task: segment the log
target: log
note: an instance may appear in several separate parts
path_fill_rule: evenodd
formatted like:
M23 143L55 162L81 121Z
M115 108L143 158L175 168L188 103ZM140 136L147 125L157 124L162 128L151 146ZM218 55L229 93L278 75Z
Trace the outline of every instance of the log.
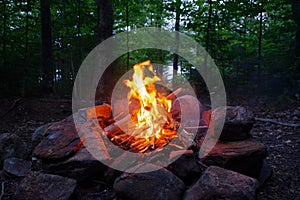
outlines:
M135 126L132 121L131 118L132 117L128 114L127 116L118 121L117 121L114 123L105 128L104 129L106 136L109 137L114 135L119 134L123 132L122 130L128 129L133 127Z
M166 97L166 99L171 100L173 100L175 96L177 96L180 92L181 94L182 88L179 88L177 89L171 93Z

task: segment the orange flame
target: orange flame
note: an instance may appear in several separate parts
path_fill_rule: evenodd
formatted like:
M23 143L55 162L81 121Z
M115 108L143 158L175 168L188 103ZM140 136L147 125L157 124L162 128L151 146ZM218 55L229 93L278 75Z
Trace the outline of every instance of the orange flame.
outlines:
M138 109L134 112L131 113L134 121L137 127L143 129L139 135L139 137L143 137L148 141L157 139L161 138L164 134L168 134L170 128L163 128L166 127L173 127L170 113L172 102L173 101L169 100L157 91L154 83L161 80L155 73L152 65L150 60L134 65L134 73L131 80L124 80L125 85L131 89L128 95L129 103L132 104L135 102L138 102ZM145 68L150 73L151 77L145 75ZM154 145L154 141L150 142Z

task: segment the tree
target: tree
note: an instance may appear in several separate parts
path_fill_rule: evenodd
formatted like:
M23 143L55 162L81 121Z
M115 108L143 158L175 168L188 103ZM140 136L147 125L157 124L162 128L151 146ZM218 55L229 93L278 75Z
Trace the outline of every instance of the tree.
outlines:
M179 32L178 34L180 27L180 18L181 12L180 8L181 4L181 0L176 0L175 5L175 37L175 48L173 56L173 77L176 77L177 75L178 67L178 63L179 55L178 57L179 45Z
M97 39L98 43L100 43L111 36L112 36L113 26L113 4L112 0L97 0L98 16L98 32ZM96 98L105 99L107 100L110 99L110 96L113 89L114 83L114 73L113 66L108 66L108 67L104 73L100 80L99 86L97 90ZM101 53L106 54L102 57L109 58L112 54L111 49L107 49L106 51Z
M45 94L54 93L53 82L54 77L53 74L52 52L52 38L51 19L50 4L51 0L40 0L41 10L41 25L42 45L42 60L43 72L42 89L44 93Z
M97 42L100 43L109 37L112 36L113 26L113 4L112 0L97 0L98 16L98 31Z
M297 25L296 37L295 54L298 57L300 57L300 2L297 0L292 0L292 9L295 21Z

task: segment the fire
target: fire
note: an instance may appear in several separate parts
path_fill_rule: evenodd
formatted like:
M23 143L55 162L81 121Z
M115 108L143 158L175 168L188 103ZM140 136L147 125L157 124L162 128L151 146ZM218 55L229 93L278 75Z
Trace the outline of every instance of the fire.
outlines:
M154 83L162 80L156 75L156 74L149 60L138 64L134 65L134 73L131 80L125 80L124 82L126 86L130 88L127 98L129 99L129 107L133 107L130 110L132 118L136 125L136 130L133 134L136 139L143 139L147 144L153 148L157 146L164 146L176 135L176 131L174 127L172 122L172 118L170 112L172 104L172 100L167 99L167 98L157 91ZM151 75L146 77L146 73Z

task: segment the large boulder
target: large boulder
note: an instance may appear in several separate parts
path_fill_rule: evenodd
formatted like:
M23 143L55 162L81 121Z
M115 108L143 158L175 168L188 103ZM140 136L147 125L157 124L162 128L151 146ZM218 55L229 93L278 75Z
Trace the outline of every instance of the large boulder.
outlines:
M65 160L57 162L49 163L43 163L42 167L44 172L59 175L75 179L78 181L82 181L90 178L95 179L93 178L98 178L104 175L104 171L106 170L107 166L102 163L102 162L98 160L85 148L81 148L75 155ZM103 159L109 159L109 157L105 154L103 154Z
M62 120L62 121L55 123L47 129L45 136L41 141L35 148L33 152L33 156L39 158L43 160L53 160L55 159L60 160L69 157L78 151L83 142L80 139L75 126L73 122L70 122L66 120Z
M214 166L212 166L207 168L203 174L194 185L189 188L185 193L183 199L186 200L213 200L218 199L239 200L254 200L256 195L256 190L258 187L258 181L254 179L238 173L221 168Z
M132 173L134 174L125 173L115 180L113 187L118 196L125 199L140 200L140 199L149 200L177 200L181 199L183 193L185 188L185 186L183 182L173 174L169 171L163 168L158 170L146 173ZM150 164L147 165L151 168Z
M178 177L182 180L188 185L192 183L200 176L203 171L203 170L199 164L198 161L198 156L194 154L192 150L189 150L182 154L180 158L179 158L174 162L170 164L167 168L169 170Z
M16 189L15 195L15 199L19 200L28 199L33 199L54 200L52 199L68 200L73 193L76 186L76 180L55 175L49 174L44 174L37 172L31 172L23 179Z
M233 141L244 140L250 137L251 137L250 132L255 122L254 116L252 112L243 107L239 106L227 106L226 109L226 114L225 123L219 139L225 141ZM218 112L218 109L214 111L214 112Z
M254 178L258 178L261 170L264 158L267 156L267 150L265 146L261 143L251 138L241 141L230 141L232 142L219 141L208 154L207 156L202 159L203 163L209 166L214 165L226 168L246 175Z

